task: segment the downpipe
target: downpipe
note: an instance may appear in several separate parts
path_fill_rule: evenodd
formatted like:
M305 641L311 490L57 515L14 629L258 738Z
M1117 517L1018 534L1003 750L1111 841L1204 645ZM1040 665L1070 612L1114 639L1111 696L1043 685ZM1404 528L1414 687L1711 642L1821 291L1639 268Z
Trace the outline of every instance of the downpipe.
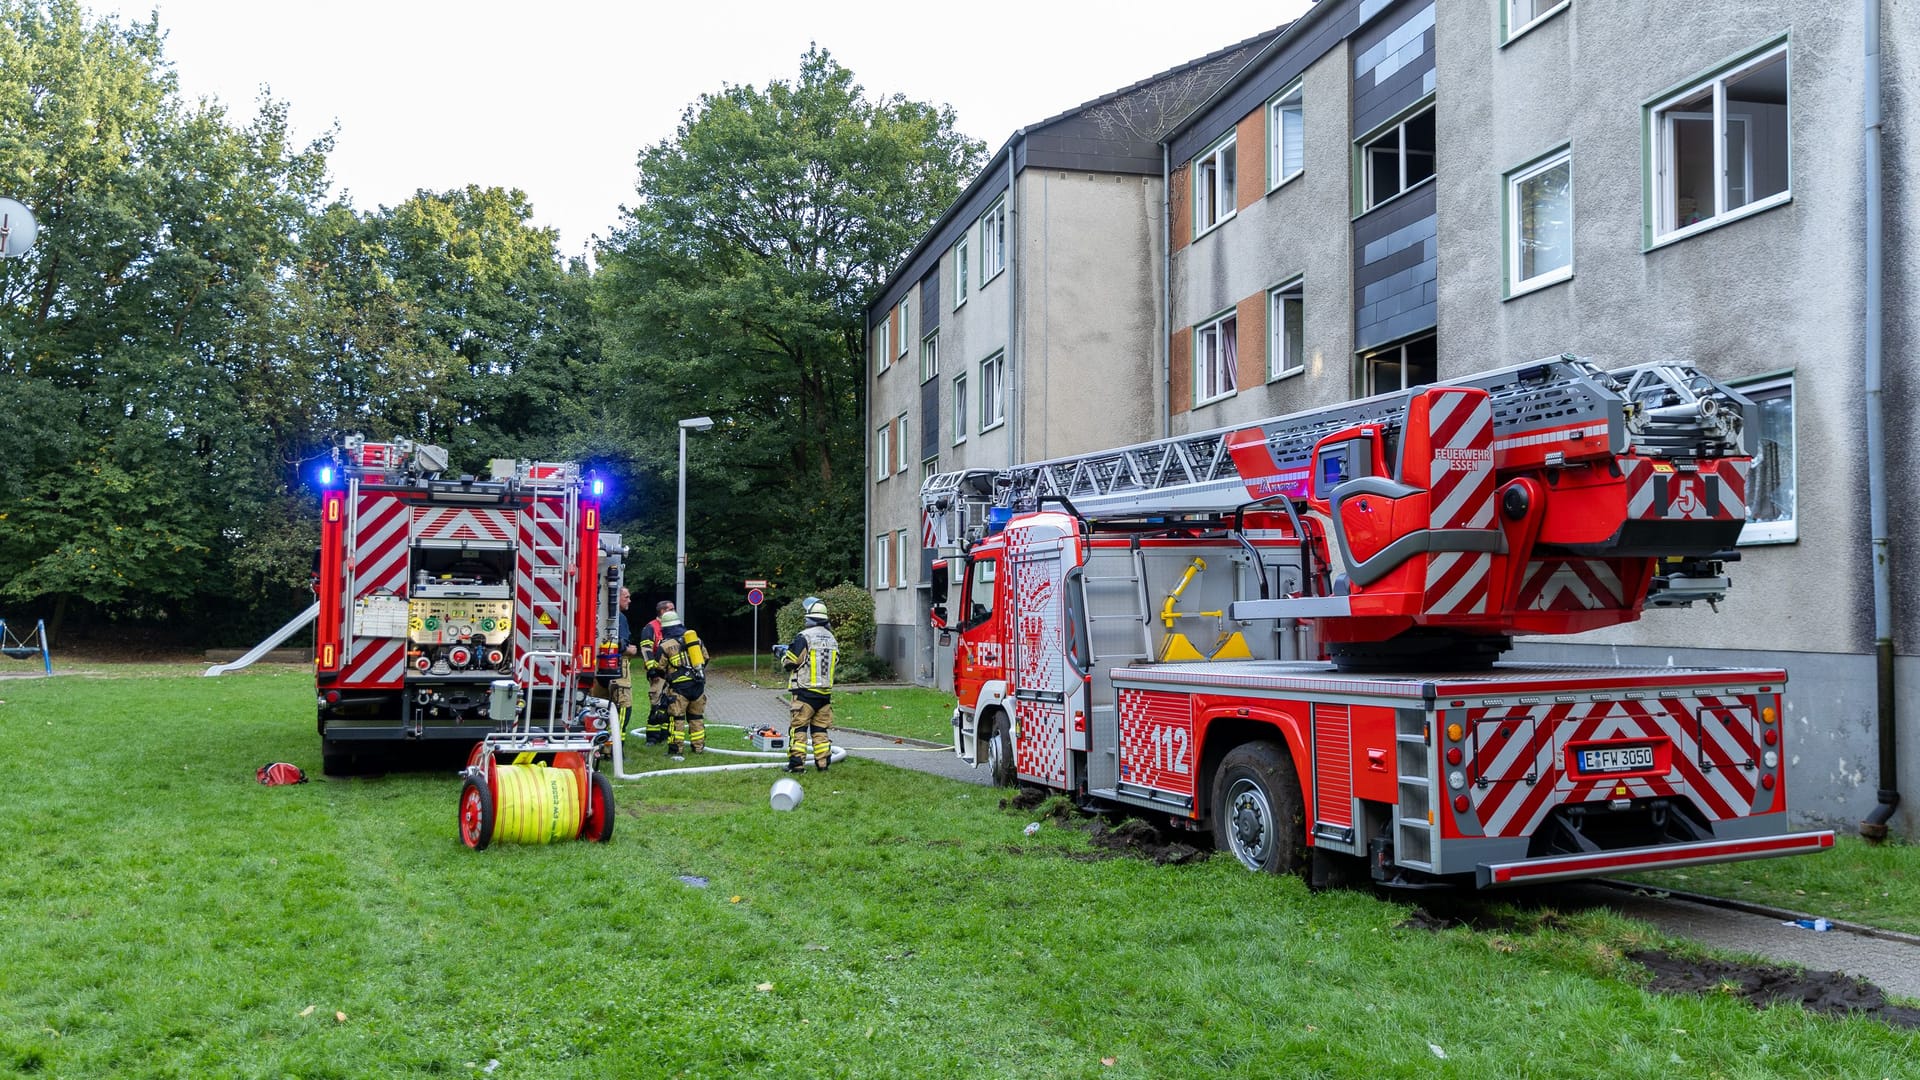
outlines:
M1886 455L1884 441L1882 327L1883 323L1881 139L1882 121L1879 8L1880 0L1864 0L1864 175L1865 231L1864 371L1874 613L1879 766L1877 804L1859 827L1860 836L1874 843L1886 840L1888 824L1899 805L1896 745L1897 726L1895 687L1893 612L1889 558L1891 546L1886 485Z

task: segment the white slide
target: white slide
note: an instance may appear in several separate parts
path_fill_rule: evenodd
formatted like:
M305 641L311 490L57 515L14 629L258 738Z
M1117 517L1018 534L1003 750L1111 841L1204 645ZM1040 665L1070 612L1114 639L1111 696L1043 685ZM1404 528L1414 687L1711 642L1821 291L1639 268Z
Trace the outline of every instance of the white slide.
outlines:
M229 663L213 666L204 671L203 676L211 677L248 667L289 637L316 620L320 604L316 602L237 660Z

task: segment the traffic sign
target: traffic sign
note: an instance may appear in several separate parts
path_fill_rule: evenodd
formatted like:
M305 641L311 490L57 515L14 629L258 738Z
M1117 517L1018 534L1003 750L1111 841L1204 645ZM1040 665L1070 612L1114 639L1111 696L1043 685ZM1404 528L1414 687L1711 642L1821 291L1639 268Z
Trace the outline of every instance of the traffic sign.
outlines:
M764 594L761 588L750 588L747 593L747 602L756 608L764 602Z
M744 587L750 590L765 590L770 589L770 584L767 580L757 579L749 579L744 582Z

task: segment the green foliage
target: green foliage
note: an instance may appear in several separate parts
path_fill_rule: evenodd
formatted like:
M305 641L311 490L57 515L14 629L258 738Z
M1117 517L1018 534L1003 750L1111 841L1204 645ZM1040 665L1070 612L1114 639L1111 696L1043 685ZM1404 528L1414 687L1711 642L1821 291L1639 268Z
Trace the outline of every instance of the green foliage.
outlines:
M1913 1035L1867 1018L1819 1018L1790 1003L1759 1010L1731 997L1650 994L1622 950L1661 942L1646 926L1596 911L1518 916L1500 931L1402 929L1411 901L1250 874L1228 857L1175 866L1103 854L1079 828L1052 824L1022 836L1035 812L1002 810L993 791L856 758L815 779L792 813L768 810L766 770L617 782L614 840L467 850L454 837L458 783L447 770L267 789L252 778L259 764L288 759L318 777L309 672L299 666L236 677L9 681L0 716L89 738L14 740L0 806L7 978L0 980L0 1072L48 1076L479 1076L910 1077L1573 1076L1911 1076ZM661 912L689 929L663 942ZM182 723L220 735L182 739Z
M843 583L815 593L799 593L776 610L775 624L779 642L791 641L801 630L804 618L803 601L807 595L816 595L826 603L828 609L829 627L843 650L866 650L872 646L876 625L873 597L858 585Z
M688 582L712 590L696 607L737 607L736 581L745 577L821 581L852 579L859 572L863 430L862 310L866 299L977 167L983 148L954 131L951 110L892 97L872 99L828 53L815 47L802 57L798 79L707 93L687 109L676 137L642 151L637 203L601 251L595 303L609 361L607 426L633 472L630 498L609 515L628 529L636 575L671 581L679 418L711 415L719 426L688 438Z

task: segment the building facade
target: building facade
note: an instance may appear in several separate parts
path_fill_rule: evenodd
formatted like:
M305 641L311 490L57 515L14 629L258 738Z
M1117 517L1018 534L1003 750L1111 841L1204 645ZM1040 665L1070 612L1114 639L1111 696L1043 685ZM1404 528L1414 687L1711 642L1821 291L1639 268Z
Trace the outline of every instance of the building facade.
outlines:
M1786 668L1791 790L1803 820L1843 825L1866 817L1886 782L1909 795L1892 824L1912 837L1920 768L1920 665L1913 660L1920 606L1910 535L1916 424L1909 410L1920 281L1906 269L1916 248L1913 177L1920 174L1920 147L1907 131L1912 86L1920 85L1920 11L1894 0L1828 4L1718 2L1630 7L1577 0L1320 0L1161 140L1169 163L1164 245L1165 330L1152 362L1132 371L1137 397L1165 405L1147 426L1122 431L1119 412L1103 446L1218 427L1570 352L1606 367L1672 359L1695 364L1742 389L1761 406L1749 520L1724 604L1648 613L1639 623L1571 638L1522 640L1516 657L1665 664L1756 664ZM1870 351L1881 353L1886 459L1872 461L1866 439ZM1886 508L1881 527L1887 599L1877 602L1871 496L1877 484ZM1884 220L1879 303L1868 280L1868 219ZM1882 158L1876 206L1866 167L1871 141ZM1883 729L1891 724L1897 770L1883 778ZM1869 128L1870 86L1880 87L1883 124ZM1892 653L1891 687L1879 676L1881 651ZM1056 413L1042 410L1025 422L1045 427Z
M929 553L922 547L919 484L935 472L983 468L1098 449L1121 433L1148 431L1166 408L1165 398L1143 388L1137 374L1155 367L1165 327L1163 136L1272 41L1277 30L1225 48L1017 131L908 255L868 309L867 583L876 604L876 651L903 675L932 686L950 678L951 651L941 654L927 620Z

